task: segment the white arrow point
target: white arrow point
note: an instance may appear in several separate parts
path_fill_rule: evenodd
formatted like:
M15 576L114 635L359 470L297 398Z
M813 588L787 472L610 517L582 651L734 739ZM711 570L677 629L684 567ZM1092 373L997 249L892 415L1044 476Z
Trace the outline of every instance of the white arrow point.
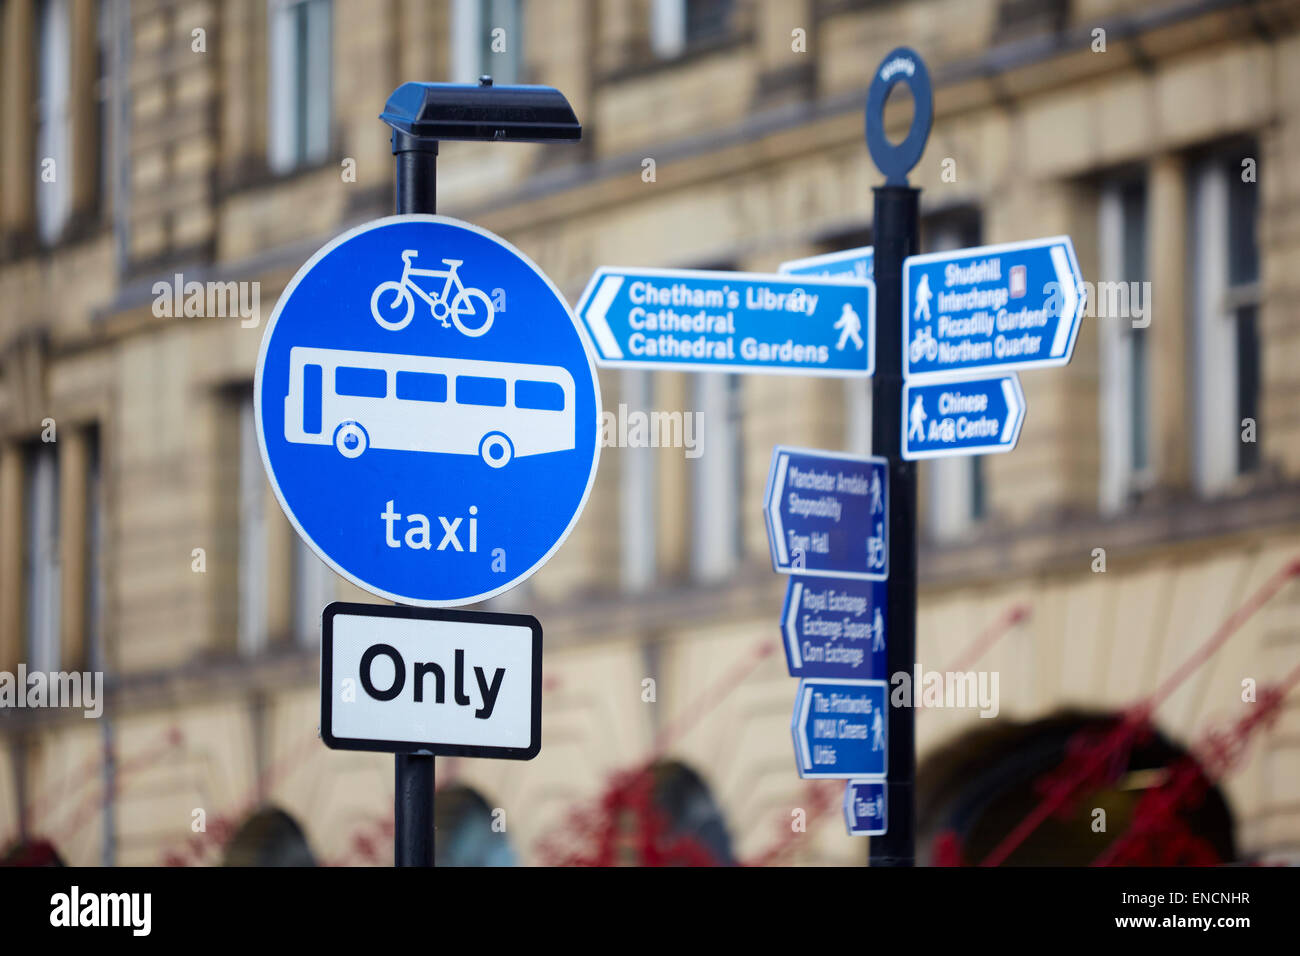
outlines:
M784 626L785 635L790 651L790 658L794 668L800 668L802 664L797 636L795 627L799 608L801 602L803 586L802 582L795 581L791 590L790 607Z
M1058 284L1062 297L1062 305L1058 320L1058 324L1050 353L1054 358L1063 355L1070 341L1072 329L1077 318L1076 311L1079 305L1079 296L1077 283L1064 245L1053 245L1049 251L1054 267Z
M1009 444L1015 433L1020 417L1023 412L1023 404L1018 395L1013 376L1002 379L1001 385L1007 410L1006 420L1001 434L1000 443L1004 445Z
M788 557L780 514L780 502L783 492L789 456L783 453L778 459L776 475L773 482L772 499L769 504L769 512L774 546L776 550L779 565L783 566L788 563Z
M606 319L606 315L624 280L621 276L607 275L601 283L584 313L584 317L603 356L608 359L623 359L623 353Z
M804 688L801 696L798 723L796 732L800 743L800 755L804 768L807 772L812 770L811 749L807 733L807 720L810 709L813 694L811 688Z

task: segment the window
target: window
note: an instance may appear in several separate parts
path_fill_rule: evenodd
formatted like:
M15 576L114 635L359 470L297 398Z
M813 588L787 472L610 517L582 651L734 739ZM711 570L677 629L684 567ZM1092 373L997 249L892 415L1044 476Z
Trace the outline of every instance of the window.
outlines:
M483 74L492 75L496 85L520 83L523 70L521 5L519 0L453 0L451 23L452 48L451 53L453 82L474 82Z
M1260 357L1257 323L1258 295L1257 184L1243 181L1242 159L1258 155L1249 145L1242 150L1208 155L1195 164L1191 186L1190 307L1194 318L1192 351L1194 471L1198 489L1207 495L1226 490L1238 475L1258 467L1258 446L1242 439L1248 418L1258 426Z
M384 398L387 394L387 373L382 369L347 367L337 367L335 375L335 391L337 395L359 397Z
M666 59L678 56L690 49L715 43L726 38L730 30L733 0L652 0L650 30L651 48L656 56Z
M237 642L239 651L247 656L259 653L267 643L267 536L265 516L265 479L256 433L253 397L250 389L241 399L238 406L239 429L238 536L237 561L238 598Z
M636 592L648 589L654 583L656 568L656 543L655 524L658 511L655 505L656 482L654 449L645 445L637 447L625 447L618 450L620 490L620 540L621 582L625 591ZM652 371L641 369L627 369L620 372L621 398L629 412L651 412L654 406L654 380Z
M28 668L34 671L54 671L60 669L61 583L59 501L59 465L55 443L36 442L28 450L25 462L25 552L26 564L25 587L25 656Z
M1102 419L1102 478L1099 504L1104 513L1114 513L1127 505L1134 491L1140 490L1149 480L1149 434L1150 406L1148 378L1147 329L1134 327L1129 315L1105 315L1099 328ZM1147 280L1146 247L1147 186L1143 178L1115 179L1102 187L1098 221L1100 278L1104 282L1124 283L1129 295L1142 295L1142 283ZM1125 296L1108 296L1108 301L1124 302Z
M729 32L733 0L692 0L686 4L685 31L687 48L720 40L726 37Z
M42 0L37 15L38 85L36 107L35 165L36 213L37 234L42 242L52 244L60 238L71 211L71 170L69 105L71 76L70 58L71 52L68 0Z
M525 381L516 381L515 388L515 404L517 408L538 410L563 411L565 406L564 390L557 382Z
M458 376L456 380L456 401L462 404L501 407L506 406L506 383L504 379L472 376Z
M1244 428L1247 420L1258 423L1261 361L1258 327L1259 273L1257 234L1258 193L1256 183L1244 181L1235 156L1228 163L1228 277L1227 306L1231 322L1235 325L1236 355L1236 421L1238 430ZM1242 440L1237 447L1237 469L1240 474L1254 470L1259 466L1258 442Z
M741 552L743 524L738 516L743 493L740 414L742 378L735 374L704 373L692 376L695 394L695 406L701 416L702 454L691 463L694 474L691 540L692 544L692 572L699 581L713 581L725 577L735 569Z
M651 11L651 49L657 57L668 59L681 55L685 51L686 41L686 0L653 0Z
M272 0L269 6L270 26L268 137L270 166L274 172L283 173L301 166L322 161L328 153L331 115L332 8L330 0Z
M431 402L445 402L447 398L447 379L445 375L434 373L406 372L399 371L396 375L396 395L398 399Z
M675 840L683 863L696 863L699 854L715 865L734 865L736 861L725 817L710 789L701 777L689 767L676 761L661 761L652 766L652 806L660 816L660 823Z
M64 668L102 670L104 657L100 630L102 601L100 549L103 533L102 486L98 426L59 425L58 441L34 441L24 448L21 458L22 496L21 546L23 566L23 589L18 604L23 612L21 659L33 670L52 671Z
M950 540L964 537L985 514L986 492L983 458L979 455L928 460L920 464L926 470L927 500L926 505L929 531L936 540ZM928 240L925 251L932 252L976 246L980 243L980 225L978 217L970 212L945 216L923 232Z

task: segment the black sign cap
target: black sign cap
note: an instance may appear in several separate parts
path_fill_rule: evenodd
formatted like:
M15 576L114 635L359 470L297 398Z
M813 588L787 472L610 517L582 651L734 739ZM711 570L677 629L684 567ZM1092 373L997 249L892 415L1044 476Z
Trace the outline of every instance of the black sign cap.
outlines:
M380 118L395 130L413 137L436 140L541 142L573 142L581 139L581 126L564 95L553 87L534 85L493 86L490 77L484 77L476 84L406 82L390 95Z

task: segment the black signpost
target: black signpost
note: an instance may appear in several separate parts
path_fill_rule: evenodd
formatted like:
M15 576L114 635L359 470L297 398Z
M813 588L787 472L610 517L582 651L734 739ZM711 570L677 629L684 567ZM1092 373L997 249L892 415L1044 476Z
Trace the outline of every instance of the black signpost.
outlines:
M915 463L901 457L901 428L903 384L902 278L904 259L918 252L919 189L907 185L907 175L921 158L934 117L929 73L919 55L907 48L898 48L883 58L868 92L865 123L866 140L873 159L887 181L874 189L873 237L876 292L876 368L872 386L872 454L889 458L889 548L887 672L913 674L916 656L917 499ZM915 862L915 711L911 706L891 709L889 717L887 801L890 817L887 833L870 838L871 866L913 866ZM905 82L913 98L913 119L906 138L896 145L889 141L884 130L884 105L891 88Z
M432 866L434 861L434 818L435 758L432 754L397 753L395 757L395 780L394 803L395 825L394 866ZM395 128L392 134L392 150L396 158L395 211L399 213L436 213L436 165L438 150L438 140L414 136Z
M395 211L399 214L436 213L436 166L440 140L536 142L573 142L581 139L581 127L566 98L556 89L544 86L495 86L487 75L476 84L404 83L390 96L380 118L392 128L392 152L396 158ZM395 755L395 813L394 858L396 866L432 866L434 861L434 817L435 757L430 754L399 753Z

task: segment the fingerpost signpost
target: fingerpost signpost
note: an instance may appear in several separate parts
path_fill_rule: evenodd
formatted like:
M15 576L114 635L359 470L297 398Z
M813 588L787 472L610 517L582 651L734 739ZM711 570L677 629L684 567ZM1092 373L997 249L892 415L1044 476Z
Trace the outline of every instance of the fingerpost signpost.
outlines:
M886 586L887 619L886 659L888 673L912 672L915 658L916 578L916 465L901 456L900 422L903 383L901 317L903 263L918 251L918 190L907 185L907 177L922 155L932 125L933 101L929 73L921 57L908 48L897 48L884 58L869 85L865 118L865 139L874 163L885 176L885 184L873 189L873 274L876 285L879 319L876 326L877 367L872 386L872 452L887 460L890 489L888 507L888 559L890 574ZM915 756L914 712L904 707L888 712L887 760L888 774L883 796L890 817L887 830L870 841L870 863L874 866L911 866L914 861L915 798L914 794ZM884 107L891 89L902 82L911 92L914 115L903 141L893 144L885 134Z
M868 89L865 123L866 142L886 184L874 188L872 267L877 296L876 363L872 389L872 452L888 461L888 553L886 661L889 674L912 673L916 663L916 459L1011 451L1018 439L1027 408L1015 370L1062 366L1070 361L1085 303L1085 289L1068 236L918 255L918 190L907 185L907 176L921 158L933 119L933 94L927 67L913 50L898 47L882 60ZM910 866L915 864L915 709L903 705L888 713L888 775L883 787L871 780L849 780L844 799L849 833L871 835L870 860L872 866ZM906 83L914 101L910 130L901 142L893 145L885 135L883 107L892 87Z
M890 674L913 674L916 660L916 459L1009 452L1018 441L1027 406L1015 370L1056 366L1069 362L1084 304L1084 289L1069 236L918 256L919 191L907 179L923 154L933 120L933 95L927 67L913 50L898 47L882 60L867 91L865 142L886 183L874 189L873 245L784 262L775 274L602 266L593 274L576 310L594 343L597 363L603 366L872 378L871 456L780 446L774 449L763 505L774 571L789 576L779 628L789 674L800 679L790 726L799 777L845 779L844 818L850 835L869 835L872 866L912 866L915 861L915 711L889 707ZM895 145L884 134L884 104L898 83L910 90L914 111L907 135Z

